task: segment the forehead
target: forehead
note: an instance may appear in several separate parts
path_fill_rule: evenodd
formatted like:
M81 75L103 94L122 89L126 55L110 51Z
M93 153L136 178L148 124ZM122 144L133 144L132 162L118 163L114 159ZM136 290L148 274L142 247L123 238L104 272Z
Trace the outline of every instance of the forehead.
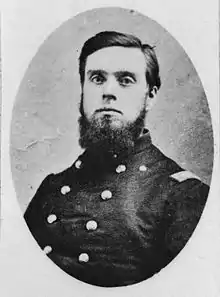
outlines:
M146 67L146 63L144 55L140 49L136 48L128 48L115 46L113 47L109 47L101 49L88 56L86 64L86 71L94 69L102 69L108 72L113 72L117 71L124 70L130 71L136 73L144 74Z

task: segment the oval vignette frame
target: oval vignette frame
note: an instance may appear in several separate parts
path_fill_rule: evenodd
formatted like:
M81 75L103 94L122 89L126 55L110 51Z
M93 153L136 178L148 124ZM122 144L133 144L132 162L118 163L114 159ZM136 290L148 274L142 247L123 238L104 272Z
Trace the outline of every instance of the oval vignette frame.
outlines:
M71 131L77 117L71 117L69 107L64 111L60 108L58 95L53 97L54 93L62 94L66 90L66 106L73 108L73 101L77 102L77 98L80 94L80 90L75 87L79 83L77 70L71 73L71 69L76 69L74 62L81 44L91 32L85 31L84 34L80 34L80 40L75 48L70 50L67 40L72 36L66 28L72 21L87 13L91 15L87 19L88 24L93 20L98 28L102 22L101 20L99 25L96 17L92 16L93 11L87 11L66 22L47 38L31 62L21 84L14 107L12 125L12 134L17 134L13 130L13 125L19 124L24 127L22 120L26 121L26 127L32 131L30 123L36 127L40 126L34 135L27 129L19 140L12 137L12 170L18 201L23 212L27 205L31 196L39 185L39 181L51 171L59 172L71 164L75 158L79 149L72 151L68 151L63 147L68 147L68 143L75 143ZM160 36L163 30L164 37L163 42L172 48L174 47L177 51L176 59L181 56L185 62L180 63L177 68L169 68L171 75L169 78L164 79L167 66L170 60L176 60L167 53L166 60L162 59L163 55L159 52L159 64L162 63L162 75L167 87L159 98L168 98L167 101L162 103L162 107L166 109L168 103L173 103L172 98L166 95L172 93L172 82L177 74L179 81L179 86L173 88L177 94L180 87L184 91L184 77L180 67L186 67L183 72L192 71L194 80L190 83L195 84L197 89L203 90L201 94L205 95L202 85L200 80L192 64L182 48L174 38L162 28L156 39L161 41ZM162 108L157 106L158 109L150 116L149 124L154 132L153 139L164 150L167 146L167 142L159 143L160 136L164 134L164 130L170 130L165 128L156 135L159 123L156 124L152 121L156 114L164 124L163 118L164 114ZM179 154L183 147L190 142L190 138L185 140L180 146L166 153L181 163L187 159L186 165L190 170L190 159L183 155ZM54 159L48 160L49 147L53 147L54 151L54 158L59 159L56 169L52 163ZM211 179L212 165L212 161L209 160L211 167L209 173L203 171L203 180L209 183ZM208 115L196 105L197 110L200 115L200 121L205 125L203 120ZM173 129L168 136L169 142L174 143L176 137ZM123 15L124 9L118 8L100 8L94 11L109 11L112 9L120 10ZM44 98L43 106L46 107L47 113L39 107L41 99L39 98ZM160 27L157 23L149 19L145 16L140 16L140 18L147 18L149 23L153 23L155 27ZM210 121L206 127L208 131L212 130L211 123L211 118L207 109ZM32 102L29 102L27 110L24 102L30 99L30 91L32 94ZM193 170L197 172L202 168L195 162ZM56 44L56 34L58 34L64 40ZM139 15L134 12L127 10L128 16L130 13L133 17ZM33 116L34 111L37 111L40 121ZM61 120L58 126L54 125L57 118ZM159 42L156 46L156 51L159 51L160 46ZM28 162L28 158L32 160L35 155L35 162ZM47 133L46 137L41 138L45 130ZM185 111L186 106L181 106L180 110ZM139 35L141 31L141 26L138 22L139 28ZM195 98L197 95L195 89L193 89ZM72 113L77 116L77 109ZM213 156L213 145L210 152ZM130 33L135 33L135 27ZM51 103L51 97L56 108ZM46 73L43 77L39 73ZM192 132L189 128L188 135ZM121 23L118 27L124 27ZM25 148L27 148L27 154L25 154ZM32 179L27 180L28 175ZM178 68L180 72L175 73ZM55 119L47 114L53 115ZM24 160L20 157L24 155ZM24 192L28 187L28 192ZM25 201L21 201L21 196ZM61 46L66 45L65 49ZM88 25L90 29L93 26ZM150 35L149 39L154 37ZM109 28L109 24L105 25ZM81 29L83 33L83 25ZM182 128L177 125L180 130ZM56 45L54 48L54 41ZM206 141L209 142L210 138Z

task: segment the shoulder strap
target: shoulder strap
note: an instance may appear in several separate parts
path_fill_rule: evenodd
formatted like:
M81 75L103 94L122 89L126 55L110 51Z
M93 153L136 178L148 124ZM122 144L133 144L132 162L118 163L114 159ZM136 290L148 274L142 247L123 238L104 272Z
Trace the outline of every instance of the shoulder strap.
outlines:
M189 171L184 171L186 170L175 173L169 176L172 178L180 182L182 182L188 179L195 179L200 180L200 178L196 175L193 173Z

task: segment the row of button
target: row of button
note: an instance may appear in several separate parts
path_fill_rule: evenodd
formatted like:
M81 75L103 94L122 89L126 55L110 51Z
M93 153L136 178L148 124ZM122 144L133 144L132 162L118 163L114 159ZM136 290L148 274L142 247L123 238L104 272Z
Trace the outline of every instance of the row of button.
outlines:
M111 191L107 190L105 190L101 193L101 197L104 201L105 200L112 198L112 194ZM70 192L70 187L66 185L61 188L61 193L64 195L69 192Z
M116 167L116 172L118 173L125 172L126 170L126 166L122 164L120 165L118 165L117 169ZM82 161L78 159L75 163L75 167L78 169L80 169L82 165ZM141 165L139 168L140 171L146 171L147 169L145 165Z
M88 262L89 260L89 255L86 253L81 253L78 258L79 262ZM45 254L48 254L52 252L52 247L50 246L45 246L43 250Z
M108 190L104 190L106 191L103 191L101 195L102 199L110 199L112 197L112 193ZM65 195L70 192L71 188L67 185L65 185L61 188L61 192L64 196ZM116 172L119 173L126 171L126 166L124 165L120 165L116 168ZM139 168L139 170L143 172L147 170L147 169L145 165L141 165ZM76 165L78 161L81 165L81 162L82 161L78 160L76 163ZM78 164L77 167L80 166L79 163Z
M96 230L98 225L96 221L92 220L91 220L87 222L86 225L86 229L89 230ZM50 214L47 218L48 223L50 224L54 223L57 219L57 216L54 214Z

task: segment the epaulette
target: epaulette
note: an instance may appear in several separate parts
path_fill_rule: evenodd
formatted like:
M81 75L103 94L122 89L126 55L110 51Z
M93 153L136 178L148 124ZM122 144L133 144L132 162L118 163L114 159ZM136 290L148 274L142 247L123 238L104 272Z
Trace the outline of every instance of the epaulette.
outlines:
M193 173L189 171L184 171L186 170L175 173L171 175L170 176L170 177L175 179L176 180L180 182L182 182L188 179L195 179L200 180L200 178L196 175Z

